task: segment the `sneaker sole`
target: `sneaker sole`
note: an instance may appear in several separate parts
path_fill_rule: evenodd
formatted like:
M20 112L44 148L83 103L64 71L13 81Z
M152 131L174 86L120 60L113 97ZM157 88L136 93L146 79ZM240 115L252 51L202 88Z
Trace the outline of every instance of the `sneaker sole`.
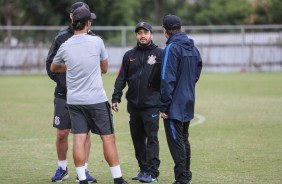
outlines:
M97 179L96 181L90 181L86 180L90 183L97 183ZM75 181L78 182L80 181L76 179Z
M139 180L141 183L158 183L158 180L147 182L149 181Z
M62 182L70 177L68 176L70 175L67 175L63 177L62 180L53 180L50 182Z

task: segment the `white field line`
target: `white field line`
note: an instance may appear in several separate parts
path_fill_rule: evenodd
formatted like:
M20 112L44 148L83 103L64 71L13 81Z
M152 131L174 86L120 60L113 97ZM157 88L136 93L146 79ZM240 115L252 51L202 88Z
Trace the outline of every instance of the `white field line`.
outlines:
M33 142L49 140L54 140L55 142L55 137L53 138L34 138L24 139L8 140L3 140L1 141L0 139L0 144L3 143L21 142ZM194 122L193 121L190 125L190 127L196 126L205 122L206 120L207 119L203 116L199 114L195 114L195 118L199 119L198 120ZM128 132L116 132L117 135L129 134L129 130ZM159 129L162 130L163 130L163 128Z
M195 114L195 117L199 119L198 120L194 122L193 121L190 125L190 127L198 125L204 123L206 120L207 119L203 116L199 114Z

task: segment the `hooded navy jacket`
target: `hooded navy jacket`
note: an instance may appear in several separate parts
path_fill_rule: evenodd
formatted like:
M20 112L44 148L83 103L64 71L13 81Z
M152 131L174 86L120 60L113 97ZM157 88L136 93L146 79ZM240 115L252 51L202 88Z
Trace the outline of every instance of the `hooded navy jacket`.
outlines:
M161 97L160 112L166 113L170 119L174 119L183 122L188 122L194 118L195 92L195 85L199 78L201 73L202 67L202 60L200 54L198 50L194 45L193 40L188 38L185 32L179 32L174 34L168 39L166 49L165 47L163 58L161 78Z

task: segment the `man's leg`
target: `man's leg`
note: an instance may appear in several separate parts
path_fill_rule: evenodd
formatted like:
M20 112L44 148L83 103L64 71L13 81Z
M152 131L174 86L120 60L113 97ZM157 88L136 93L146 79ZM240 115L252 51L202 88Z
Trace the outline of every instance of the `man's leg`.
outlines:
M148 173L153 177L151 178L157 178L159 175L159 167L160 163L159 156L159 142L158 138L159 122L159 109L155 108L151 109L148 109L142 113L142 116L146 133L147 140L146 149L146 155L148 168L147 169Z
M166 119L165 121L164 119L164 124L166 135L167 141L171 155L173 159L175 164L174 168L175 178L176 182L183 183L188 183L187 173L186 172L186 156L186 152L183 134L183 123L180 122L175 120L170 119Z
M103 144L103 147L104 157L108 164L110 168L111 173L114 180L114 184L127 184L127 182L123 179L119 162L117 149L116 147L114 129L110 104L107 102L102 102L104 103L95 104L87 106L86 105L87 113L86 111L88 123L91 129L91 132L94 133L100 134L101 139Z
M132 113L129 114L130 118L129 123L130 128L130 132L134 148L135 152L135 156L138 162L138 165L141 171L143 171L147 170L146 155L146 135L142 121L142 119L138 118L139 117L135 114L135 115Z
M138 165L140 169L140 171L137 175L132 178L134 180L139 180L139 179L138 175L142 176L142 173L146 171L148 167L146 160L146 134L142 120L141 115L138 109L136 109L129 104L131 103L128 103L127 106L127 110L129 114L129 120L130 132L134 148L135 152L135 156L138 162Z
M191 155L191 149L189 139L189 130L190 120L189 122L182 124L184 125L183 128L183 135L185 147L186 153L186 169L188 180L189 181L193 180L192 179L192 173L190 169Z
M65 160L67 159L68 143L68 136L70 131L69 129L65 129L61 130L62 129L57 129L57 134L56 145L58 160L61 161ZM62 168L65 170L66 170L66 168Z
M86 154L85 151L85 145L87 134L85 133L81 133L79 134L74 134L73 145L73 156L74 162L78 176L80 181L85 180L86 180L85 169Z
M119 165L118 154L115 142L115 134L111 134L109 135L101 135L101 138L103 142L103 148L104 156L110 167Z
M68 142L68 138L70 130L71 124L69 116L68 110L65 99L55 98L54 101L54 112L53 127L57 128L56 137L56 147L58 162L58 167L55 174L51 179L52 182L58 182L64 180L68 178L67 165L67 160Z
M103 142L103 150L105 159L110 167L110 170L112 174L113 179L115 184L127 184L127 182L123 179L119 162L117 148L116 149L115 138L115 134L111 134L109 135L101 135L101 138Z
M86 138L85 145L85 156L86 160L85 165L85 170L87 181L91 183L95 183L97 182L96 178L95 178L92 176L90 174L88 170L88 162L90 154L91 144L91 138L90 133L88 133Z
M89 158L90 154L91 144L91 140L90 133L88 133L86 138L85 145L85 149L86 163L88 163Z

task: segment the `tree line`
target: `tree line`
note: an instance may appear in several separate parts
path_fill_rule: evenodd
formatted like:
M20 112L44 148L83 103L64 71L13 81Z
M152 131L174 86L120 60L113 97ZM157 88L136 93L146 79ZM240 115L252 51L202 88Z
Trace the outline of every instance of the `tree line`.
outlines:
M97 19L92 24L96 26L133 26L140 21L146 21L154 25L161 25L163 16L167 14L175 14L181 17L184 25L236 25L259 24L282 24L282 0L85 0L84 2L88 4L91 10L97 15ZM68 8L76 1L70 0L0 0L0 25L40 25L44 26L67 25L71 22L68 16Z

